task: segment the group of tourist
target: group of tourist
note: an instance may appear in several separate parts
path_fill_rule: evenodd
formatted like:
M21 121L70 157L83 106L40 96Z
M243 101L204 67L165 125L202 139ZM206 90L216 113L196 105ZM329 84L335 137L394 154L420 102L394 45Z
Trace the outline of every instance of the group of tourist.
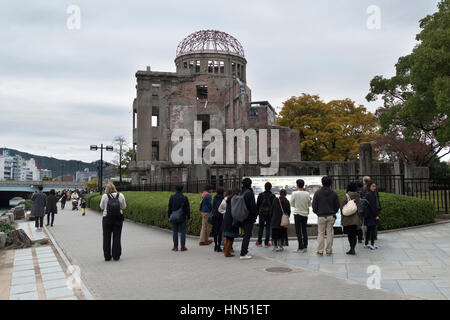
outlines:
M300 179L296 181L297 191L293 192L289 202L285 188L281 190L278 197L271 191L272 187L271 182L265 182L265 191L259 194L256 201L251 187L252 183L251 179L245 178L242 183L242 189L224 191L223 187L219 187L213 199L212 195L213 189L210 185L205 187L199 207L202 215L202 222L199 246L206 246L214 243L214 252L223 252L225 257L233 257L233 241L243 231L243 237L240 254L240 259L251 259L248 249L250 239L256 219L259 218L258 237L255 245L261 247L265 228L264 246L267 248L273 246L273 251L283 251L287 244L287 230L291 213L294 215L295 228L298 244L297 252L307 252L308 244L308 237L307 226L310 207L317 216L317 256L332 255L333 249L334 226L340 209L341 214L341 223L344 233L348 238L350 250L346 254L355 256L357 243L362 241L365 232L365 248L373 250L377 249L375 242L377 234L377 227L381 210L379 197L375 182L368 177L364 177L363 182L349 182L345 196L340 200L336 192L332 190L332 179L327 176L322 178L322 187L315 193L313 199L305 188L305 182ZM173 226L173 251L178 251L178 235L181 240L181 251L186 251L186 221L190 219L190 210L188 198L183 194L183 186L176 186L176 193L170 197L168 208L168 217ZM180 215L177 221L173 220L174 212ZM208 239L212 229L213 240ZM220 249L222 242L224 250Z

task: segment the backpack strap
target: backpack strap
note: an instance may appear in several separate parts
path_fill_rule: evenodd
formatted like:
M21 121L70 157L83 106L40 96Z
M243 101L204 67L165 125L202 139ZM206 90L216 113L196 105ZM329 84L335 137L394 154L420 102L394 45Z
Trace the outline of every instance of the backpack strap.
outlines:
M119 199L119 195L121 194L117 193L116 199Z
M279 203L282 211L282 214L285 214L284 210L282 206L282 204L280 198L278 198Z

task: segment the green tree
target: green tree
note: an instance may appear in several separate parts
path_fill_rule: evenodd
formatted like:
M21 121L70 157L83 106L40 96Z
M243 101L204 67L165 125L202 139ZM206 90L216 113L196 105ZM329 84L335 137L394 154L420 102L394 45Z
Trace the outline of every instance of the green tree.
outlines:
M426 17L420 21L421 32L415 37L418 43L410 55L399 58L396 68L396 74L392 78L387 79L379 75L373 78L370 84L370 91L366 98L369 101L375 101L380 95L385 105L377 110L377 114L381 128L380 133L399 136L407 142L412 144L419 142L431 146L432 156L438 159L448 153L441 152L449 146L450 138L450 121L449 117L450 105L450 0L443 0L438 5L439 11Z
M354 102L350 99L340 100L334 100L327 103L323 102L318 95L304 94L298 97L292 97L283 103L283 107L277 120L277 124L301 131L300 132L300 148L303 161L339 161L356 160L359 152L359 144L362 142L370 142L375 140L377 129L377 118L363 106L356 106Z

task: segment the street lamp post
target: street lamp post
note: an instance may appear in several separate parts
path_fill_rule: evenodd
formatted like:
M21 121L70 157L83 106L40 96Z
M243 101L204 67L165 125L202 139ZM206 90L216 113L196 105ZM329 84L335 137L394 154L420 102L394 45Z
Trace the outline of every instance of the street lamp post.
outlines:
M113 147L111 146L106 146L104 147L102 143L100 147L99 147L96 145L91 145L90 148L91 151L97 151L99 148L101 152L100 164L99 183L99 192L101 195L102 191L103 173L103 150L109 151L113 151Z

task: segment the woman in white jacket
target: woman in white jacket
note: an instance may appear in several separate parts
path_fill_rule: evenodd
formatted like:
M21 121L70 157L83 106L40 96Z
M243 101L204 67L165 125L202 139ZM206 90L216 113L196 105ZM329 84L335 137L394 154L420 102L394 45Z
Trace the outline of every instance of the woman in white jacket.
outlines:
M110 261L112 257L116 261L120 259L121 253L121 234L123 223L123 211L126 207L125 197L122 194L118 193L113 183L109 182L106 187L105 192L101 198L100 207L103 211L103 219L102 223L103 231L103 248L105 261ZM120 208L116 208L119 212L108 212L108 202L115 199L119 200ZM112 238L112 248L111 245L111 236Z

